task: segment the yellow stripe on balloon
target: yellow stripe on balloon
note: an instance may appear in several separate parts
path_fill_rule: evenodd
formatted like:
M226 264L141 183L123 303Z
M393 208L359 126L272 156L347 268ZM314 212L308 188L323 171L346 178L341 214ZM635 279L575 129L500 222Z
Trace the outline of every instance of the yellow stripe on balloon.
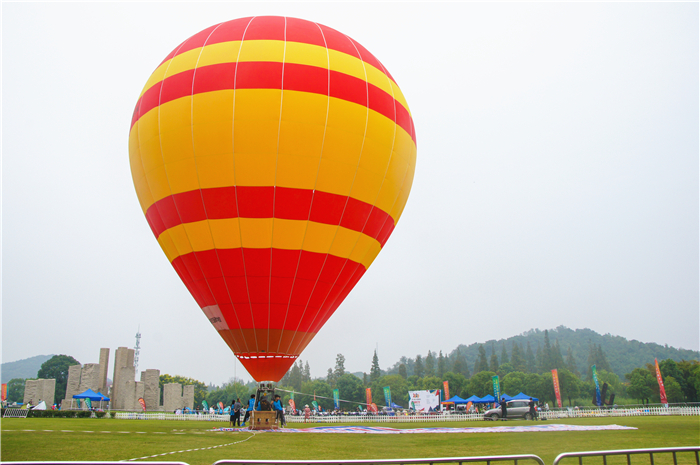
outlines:
M235 41L213 44L187 51L161 64L151 76L141 92L140 97L150 88L167 77L199 67L224 63L259 61L282 62L314 66L326 69L330 66L330 70L350 75L373 84L392 96L410 112L407 102L397 85L381 70L354 56L335 50L316 45L297 42L287 42L285 52L285 42L274 40L246 40L241 48L241 41Z
M408 166L415 163L416 147L408 133L381 114L354 103L317 94L269 89L247 89L236 91L234 108L234 92L228 90L199 94L170 101L146 113L132 128L129 144L133 147L132 156L138 158L144 172L133 172L138 192L143 192L146 185L153 186L141 207L145 212L152 203L170 195L197 189L232 186L277 186L321 191L355 198L389 212L396 201L400 184L388 180L402 180ZM192 127L183 115L194 115ZM280 98L282 105L282 120L280 124Z
M328 253L341 258L347 258L368 267L381 250L381 246L377 240L361 233L342 227L314 222L280 219L235 218L229 219L206 220L178 225L163 232L157 239L170 262L179 256L190 253L214 249L247 248L274 248L292 250L302 250L324 254Z

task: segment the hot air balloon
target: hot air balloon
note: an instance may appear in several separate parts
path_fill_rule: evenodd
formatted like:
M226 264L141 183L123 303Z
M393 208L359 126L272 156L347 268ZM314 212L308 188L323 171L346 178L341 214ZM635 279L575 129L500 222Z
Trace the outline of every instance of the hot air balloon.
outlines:
M392 233L404 209L413 180L416 157L416 136L412 118L403 94L385 67L358 42L324 25L295 18L270 16L237 19L211 26L179 44L152 73L136 103L129 134L130 167L139 202L152 231L171 264L208 319L254 379L276 382L282 377L367 270Z

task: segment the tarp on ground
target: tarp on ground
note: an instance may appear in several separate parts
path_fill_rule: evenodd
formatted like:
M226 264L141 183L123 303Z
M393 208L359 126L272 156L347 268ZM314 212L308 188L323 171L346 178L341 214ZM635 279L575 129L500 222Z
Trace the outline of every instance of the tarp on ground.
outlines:
M41 401L38 405L32 408L32 410L46 410L47 408L45 401Z
M80 394L73 395L73 398L82 399L86 398L92 401L109 401L109 398L99 393L96 393L90 389L87 389L86 391Z

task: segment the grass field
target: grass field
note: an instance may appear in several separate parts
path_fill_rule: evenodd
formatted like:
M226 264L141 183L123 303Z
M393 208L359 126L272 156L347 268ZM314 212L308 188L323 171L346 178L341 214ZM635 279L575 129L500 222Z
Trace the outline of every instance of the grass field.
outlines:
M96 419L1 419L1 461L79 460L86 461L127 460L165 453L148 461L179 461L194 465L212 465L216 460L233 459L269 459L292 460L414 458L526 454L537 454L549 465L561 452L700 445L700 417L655 417L575 419L547 422L580 425L597 425L614 424L639 428L635 430L608 431L442 434L377 435L371 434L288 434L237 432L213 432L212 428L225 427L228 423L214 422ZM417 424L380 424L374 425L394 428L515 426L533 424L518 420L505 423L466 422ZM691 454L679 454L679 464L695 464L695 457ZM655 459L655 465L672 464L670 455ZM649 464L647 457L633 458L632 464ZM608 460L608 465L626 464L626 459ZM586 459L587 464L603 464L600 459ZM317 425L289 424L294 428ZM563 465L579 465L575 459Z

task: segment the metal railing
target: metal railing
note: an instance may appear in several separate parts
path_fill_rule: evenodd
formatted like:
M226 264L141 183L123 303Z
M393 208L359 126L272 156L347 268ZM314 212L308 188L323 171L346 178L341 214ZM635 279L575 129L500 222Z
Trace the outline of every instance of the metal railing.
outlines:
M693 447L658 448L644 449L632 449L620 450L600 451L572 452L559 454L554 460L553 465L558 465L563 459L577 458L579 465L583 465L583 457L602 457L603 465L607 465L607 458L611 456L626 456L628 465L631 465L631 455L648 455L649 459L650 465L654 465L654 454L671 454L672 456L674 465L678 464L677 453L694 453L696 465L700 465L700 447Z
M561 409L538 412L539 419L552 420L574 418L610 417L650 416L700 416L700 405L657 407L607 408L603 409L592 408L578 409ZM310 417L309 422L314 423L338 424L347 423L421 423L479 421L483 421L483 413L443 413L428 415L403 415L398 412L396 416L384 415L315 415ZM229 422L230 416L226 414L179 414L160 412L117 412L115 418L122 419L203 421ZM304 415L289 415L285 416L288 423L304 423Z
M517 465L519 461L533 460L539 465L545 465L543 460L538 455L524 454L522 455L486 456L472 457L431 458L407 459L386 459L364 460L309 460L305 461L301 460L223 460L215 462L214 465L394 465L423 464L427 465L451 463L457 464L481 462L489 465L493 462L512 462Z

